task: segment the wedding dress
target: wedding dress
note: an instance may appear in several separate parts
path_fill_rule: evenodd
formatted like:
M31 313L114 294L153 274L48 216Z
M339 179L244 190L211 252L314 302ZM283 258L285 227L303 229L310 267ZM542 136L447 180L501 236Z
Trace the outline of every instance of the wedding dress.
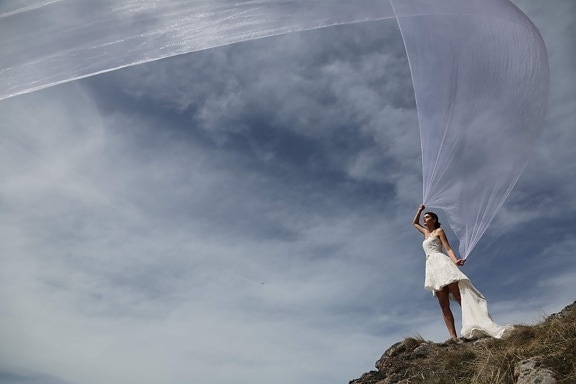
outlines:
M434 236L431 236L424 240L423 245L426 256L426 265L425 288L434 292L441 290L444 286L457 281L460 292L462 315L462 325L461 336L465 338L470 339L486 336L491 336L497 338L501 338L512 326L501 326L493 322L488 312L486 299L472 284L467 276L463 273L460 270L448 256L442 253L442 245L440 239Z

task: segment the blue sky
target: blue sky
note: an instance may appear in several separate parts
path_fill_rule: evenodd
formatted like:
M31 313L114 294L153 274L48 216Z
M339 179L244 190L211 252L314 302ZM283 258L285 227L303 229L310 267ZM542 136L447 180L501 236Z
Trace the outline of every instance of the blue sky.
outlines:
M258 40L189 54L123 69L0 101L0 208L0 382L45 384L156 383L344 383L370 369L388 345L415 334L440 342L448 337L436 300L423 287L424 261L420 235L409 225L421 198L421 159L414 98L403 45L393 20L329 28ZM548 116L533 157L512 194L468 260L464 271L486 296L494 319L499 323L533 323L573 302L576 271L573 216L576 212L575 166L576 54L573 42L576 8L572 0L545 3L534 0L516 0L516 4L535 22L550 51L551 84Z

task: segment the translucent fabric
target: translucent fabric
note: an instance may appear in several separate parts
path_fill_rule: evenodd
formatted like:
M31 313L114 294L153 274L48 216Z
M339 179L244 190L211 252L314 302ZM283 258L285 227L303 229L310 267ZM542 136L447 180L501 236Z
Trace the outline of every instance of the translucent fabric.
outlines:
M381 19L392 18L393 12L388 0L262 0L12 0L0 3L0 99L80 78L158 59L243 41L342 24Z
M526 16L508 0L393 0L409 60L418 111L421 140L423 171L423 201L427 206L440 208L447 214L449 223L460 240L460 255L466 259L511 191L525 167L543 123L548 93L548 63L545 45L538 31Z
M162 58L263 37L330 26L397 17L411 67L419 119L423 160L424 203L444 210L460 241L460 253L466 257L482 235L514 185L525 166L543 118L547 95L548 74L545 47L538 32L525 15L507 0L122 0L14 0L0 3L0 100L60 83Z

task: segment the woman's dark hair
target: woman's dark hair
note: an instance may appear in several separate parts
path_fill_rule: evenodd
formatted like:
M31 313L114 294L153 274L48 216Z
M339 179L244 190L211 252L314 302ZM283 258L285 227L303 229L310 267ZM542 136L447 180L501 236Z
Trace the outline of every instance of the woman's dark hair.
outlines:
M441 223L439 221L437 214L436 214L433 212L425 212L424 216L426 214L433 218L436 222L435 223L435 227L434 229L440 228L441 227Z

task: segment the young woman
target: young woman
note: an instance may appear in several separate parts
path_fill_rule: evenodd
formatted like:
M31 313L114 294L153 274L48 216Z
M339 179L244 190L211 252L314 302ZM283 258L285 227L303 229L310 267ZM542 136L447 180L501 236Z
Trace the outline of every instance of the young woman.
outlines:
M422 224L420 224L420 217L426 206L420 205L413 221L414 227L424 235L423 247L426 255L425 289L433 291L439 302L445 323L448 329L451 339L457 340L457 334L455 329L454 318L450 306L450 298L458 302L462 309L462 326L461 335L465 338L475 338L487 335L498 338L502 337L512 326L499 326L493 322L488 312L485 298L471 283L468 278L458 267L464 265L465 260L458 258L452 249L444 231L440 226L437 215L432 212L426 212L423 217ZM444 247L445 253L441 252Z

